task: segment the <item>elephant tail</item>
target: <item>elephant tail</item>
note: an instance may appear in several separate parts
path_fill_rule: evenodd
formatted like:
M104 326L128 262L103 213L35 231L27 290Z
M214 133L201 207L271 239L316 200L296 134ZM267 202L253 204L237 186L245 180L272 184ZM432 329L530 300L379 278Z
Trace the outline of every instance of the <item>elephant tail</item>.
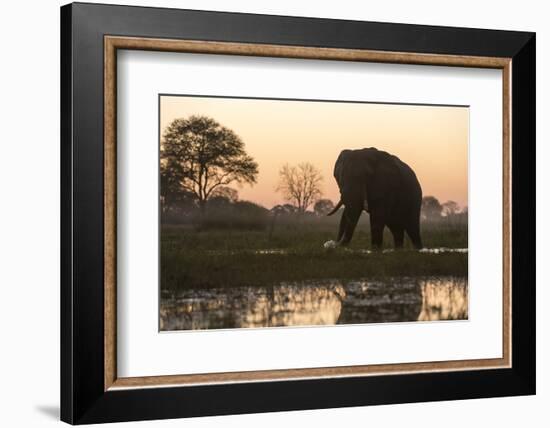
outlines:
M342 200L340 200L337 204L327 215L328 216L330 216L337 212L341 207L343 204Z

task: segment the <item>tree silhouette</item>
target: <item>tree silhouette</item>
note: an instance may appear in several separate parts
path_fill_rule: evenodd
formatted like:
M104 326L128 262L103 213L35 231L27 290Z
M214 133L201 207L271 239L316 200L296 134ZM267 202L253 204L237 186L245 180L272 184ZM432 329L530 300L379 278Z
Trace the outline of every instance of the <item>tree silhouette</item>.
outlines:
M454 201L450 200L442 204L442 211L444 216L451 216L456 214L460 212L459 205Z
M301 163L296 166L291 166L288 164L283 165L279 172L279 183L276 190L281 192L284 198L295 205L300 213L304 213L310 205L322 195L321 188L321 184L323 180L322 174L316 167L309 163Z
M330 212L334 207L334 205L332 201L328 199L320 199L315 202L313 209L315 213L319 216L323 216Z
M199 206L204 207L206 202L216 191L232 183L255 183L258 172L258 164L245 152L244 143L233 131L221 125L213 119L205 116L192 116L186 119L182 118L172 121L164 133L161 145L161 185L167 185L167 193L188 192L197 199Z
M438 200L433 196L425 196L422 200L422 204L421 208L422 218L427 220L438 219L441 217L442 207Z
M161 164L160 189L160 195L161 211L164 215L170 211L190 211L196 207L196 200L194 194L181 187L178 179L171 169L165 168L164 169Z
M292 215L297 213L297 209L294 205L288 204L285 204L281 205L276 205L269 211L273 214L277 216L280 215Z
M227 187L222 186L217 188L211 193L210 198L214 198L215 197L219 198L223 198L227 200L232 203L237 202L239 198L238 192L234 189Z

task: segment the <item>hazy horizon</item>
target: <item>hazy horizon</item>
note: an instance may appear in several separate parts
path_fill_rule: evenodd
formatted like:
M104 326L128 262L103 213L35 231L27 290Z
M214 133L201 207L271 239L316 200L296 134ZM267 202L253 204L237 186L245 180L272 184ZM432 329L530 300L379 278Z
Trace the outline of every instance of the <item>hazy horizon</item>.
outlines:
M254 158L260 167L256 184L239 187L235 184L228 186L238 190L239 199L252 201L269 208L286 202L280 193L275 191L279 177L279 168L286 163L293 165L308 161L320 170L324 178L322 186L323 197L338 202L340 192L332 175L334 163L341 150L374 147L397 156L414 170L421 184L424 196L434 196L442 203L453 199L461 208L468 205L468 149L469 111L467 107L358 103L330 101L308 101L226 98L163 95L160 99L160 133L161 139L166 127L176 118L187 118L193 115L202 115L210 117L239 135L244 142L246 152Z

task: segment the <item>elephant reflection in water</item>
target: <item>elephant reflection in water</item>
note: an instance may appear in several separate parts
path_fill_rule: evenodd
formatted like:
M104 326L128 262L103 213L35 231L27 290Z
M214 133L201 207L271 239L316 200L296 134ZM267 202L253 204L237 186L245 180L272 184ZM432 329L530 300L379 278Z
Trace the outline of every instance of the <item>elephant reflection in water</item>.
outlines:
M391 283L379 281L372 281L350 284L346 287L347 297L343 302L338 324L347 324L416 321L422 309L422 290L419 282L414 280L401 283Z
M338 324L422 321L451 320L463 320L468 319L468 287L466 278L445 277L447 278L430 278L415 280L404 280L392 282L373 281L349 284L345 287L347 295L343 301Z
M405 231L416 249L423 248L420 233L420 213L422 197L422 190L419 182L413 170L405 163L395 156L375 148L366 148L358 150L343 150L337 158L334 168L334 175L340 190L341 197L335 208L327 215L332 215L344 206L337 237L336 245L347 245L351 240L360 216L363 210L367 211L370 215L371 238L373 248L378 248L382 246L384 228L388 227L393 235L395 248L403 248Z
M466 278L443 277L421 279L395 278L384 281L347 281L333 280L317 282L300 282L269 287L247 287L230 289L190 290L178 299L161 303L160 320L161 330L185 330L235 328L254 328L263 327L350 324L457 319L468 319L468 294Z

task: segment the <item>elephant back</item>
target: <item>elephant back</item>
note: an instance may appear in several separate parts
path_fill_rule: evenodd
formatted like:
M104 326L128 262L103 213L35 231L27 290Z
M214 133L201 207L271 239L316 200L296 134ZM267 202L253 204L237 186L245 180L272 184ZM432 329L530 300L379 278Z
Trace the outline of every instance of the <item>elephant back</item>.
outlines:
M421 206L422 192L420 184L412 168L396 156L384 151L377 151L378 160L372 178L368 180L368 193L370 197L369 204L383 203L386 207L386 212L405 210Z

